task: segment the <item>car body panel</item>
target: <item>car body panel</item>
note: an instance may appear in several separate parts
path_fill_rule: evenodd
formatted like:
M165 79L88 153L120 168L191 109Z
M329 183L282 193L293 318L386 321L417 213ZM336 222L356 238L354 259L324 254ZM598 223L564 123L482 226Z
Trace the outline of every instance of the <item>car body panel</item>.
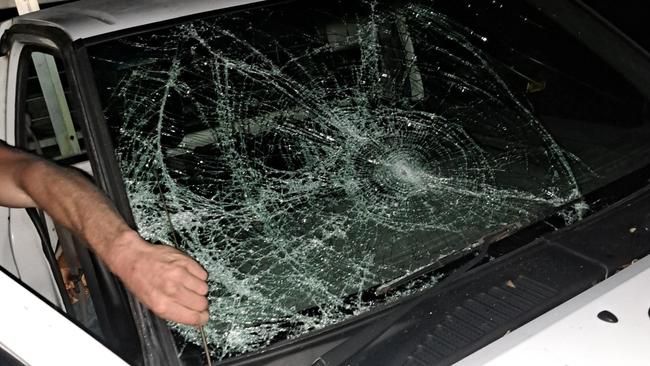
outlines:
M99 342L86 333L60 313L25 288L4 272L0 272L0 287L3 291L3 299L0 303L0 346L22 360L25 364L34 366L47 365L88 365L91 359L93 365L115 366L127 364Z
M650 342L650 292L646 290L650 279L650 257L645 257L624 270L494 342L457 363L456 366L491 365L531 365L548 366L573 365L577 366L620 365L647 365L650 358L647 347ZM604 311L609 311L617 317L618 322L610 322L599 319L598 314Z
M191 0L175 2L156 0L148 0L135 2L96 0L86 0L73 2L31 13L15 18L15 24L31 24L57 27L66 32L73 41L89 38L148 24L161 22L192 15L259 2L261 0L219 0L213 1Z

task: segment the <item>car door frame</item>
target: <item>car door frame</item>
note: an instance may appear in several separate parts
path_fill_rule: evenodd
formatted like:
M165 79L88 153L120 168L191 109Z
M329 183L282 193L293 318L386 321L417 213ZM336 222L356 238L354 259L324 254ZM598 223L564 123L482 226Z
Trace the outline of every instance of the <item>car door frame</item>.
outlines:
M121 175L113 151L91 69L83 48L76 45L65 32L58 28L45 25L35 25L15 24L3 33L0 49L3 55L8 55L10 65L13 58L22 56L8 54L14 44L20 44L49 53L60 58L64 65L71 96L69 102L76 112L73 116L79 123L86 142L86 147L96 184L107 194L131 227L135 226L126 195L123 189L118 188L123 186ZM105 339L108 346L131 364L140 365L180 365L171 332L164 321L153 314L141 304L125 289L121 283L89 249L85 261L81 261L85 271L95 282L95 293L100 293L105 307L102 331L110 323ZM20 96L20 80L16 80L16 75L12 78L13 70L8 75L6 88L7 100L6 137L16 139L20 120L17 96Z

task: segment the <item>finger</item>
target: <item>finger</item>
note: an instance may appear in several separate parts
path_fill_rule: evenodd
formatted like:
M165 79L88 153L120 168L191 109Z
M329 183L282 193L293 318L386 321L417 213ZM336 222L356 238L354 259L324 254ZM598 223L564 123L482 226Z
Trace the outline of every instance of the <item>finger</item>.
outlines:
M186 288L199 295L204 296L208 293L209 288L207 283L203 280L195 276L189 272L184 269L181 273L180 277L174 278L174 281L181 284Z
M197 311L207 311L209 304L207 298L204 296L199 295L192 291L182 286L176 290L176 292L173 297L175 302L180 304L192 310Z
M199 263L192 259L188 257L187 260L183 263L186 269L192 274L196 277L204 281L208 279L208 273Z
M164 318L172 321L184 324L198 326L205 325L209 319L209 315L207 310L203 311L196 311L188 308L180 304L170 300L169 309L163 314L157 314Z

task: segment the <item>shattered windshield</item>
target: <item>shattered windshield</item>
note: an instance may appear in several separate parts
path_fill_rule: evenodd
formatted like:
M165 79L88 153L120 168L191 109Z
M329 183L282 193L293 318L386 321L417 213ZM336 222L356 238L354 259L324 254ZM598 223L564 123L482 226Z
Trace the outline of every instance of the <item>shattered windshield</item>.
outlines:
M576 208L566 220L576 220L587 208L580 196L648 162L642 142L649 135L639 116L643 100L583 47L535 12L498 1L353 1L300 1L222 14L97 44L88 48L132 211L142 235L148 240L177 246L201 262L210 273L210 323L205 327L216 358L241 354L286 338L293 338L359 314L380 302L362 295L365 290L408 274L427 264L470 252L489 235L506 227L522 227L551 214L566 203ZM198 341L195 329L173 326L189 345ZM576 56L559 55L556 48L570 44ZM383 301L399 298L409 291L396 291ZM639 143L619 144L624 136Z

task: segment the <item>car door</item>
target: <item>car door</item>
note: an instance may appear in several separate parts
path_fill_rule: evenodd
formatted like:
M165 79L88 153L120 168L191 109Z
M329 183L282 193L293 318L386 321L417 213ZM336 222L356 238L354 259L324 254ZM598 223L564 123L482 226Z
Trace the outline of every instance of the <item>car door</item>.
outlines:
M173 343L167 342L165 336L166 325L131 297L119 282L82 242L54 223L42 212L32 209L3 209L0 214L8 218L7 225L0 227L0 249L3 253L2 266L87 330L129 363L158 365L177 364ZM54 161L60 165L79 169L86 172L90 180L96 173L98 164L90 164L97 149L88 142L88 136L92 135L84 110L77 75L73 68L74 60L70 42L62 32L56 30L14 26L4 33L2 65L6 70L4 94L3 137L6 142Z

